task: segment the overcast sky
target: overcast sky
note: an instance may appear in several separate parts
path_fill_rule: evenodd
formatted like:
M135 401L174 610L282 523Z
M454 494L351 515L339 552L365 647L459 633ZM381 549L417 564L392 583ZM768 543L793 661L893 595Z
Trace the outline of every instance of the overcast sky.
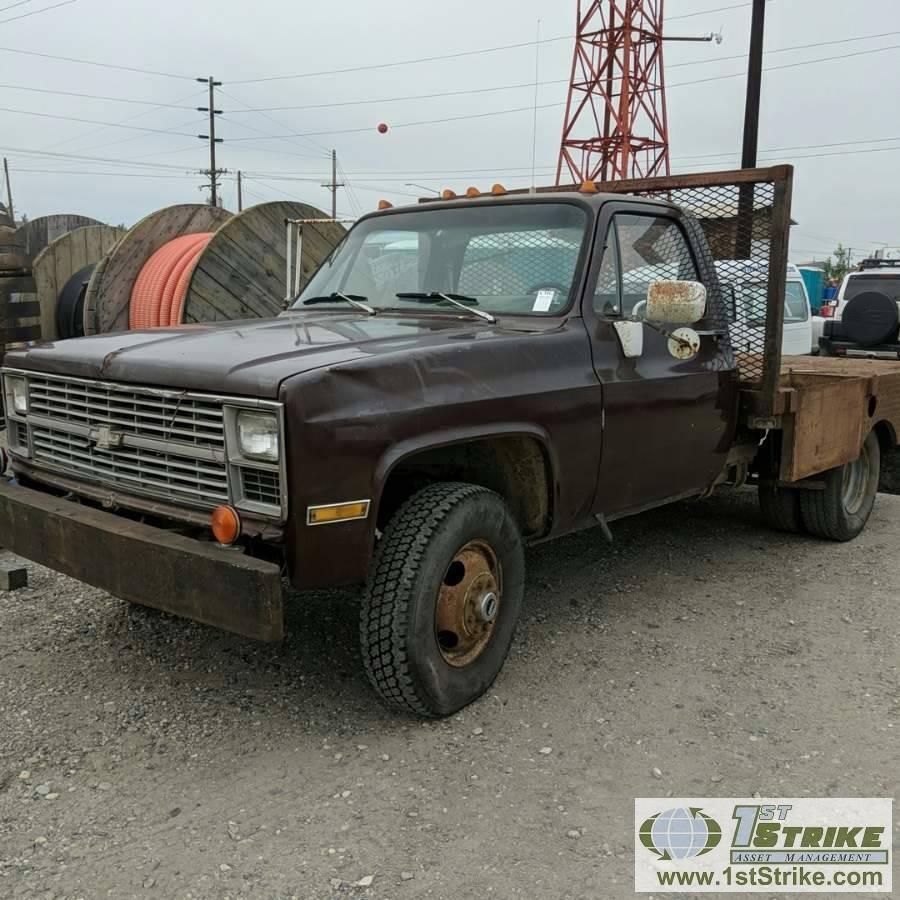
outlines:
M402 203L423 192L405 181L437 188L528 184L532 157L532 111L500 112L533 105L534 46L389 68L257 82L250 80L376 64L533 41L538 21L543 39L573 34L576 0L365 0L339 2L203 0L74 0L40 14L14 19L62 0L0 0L0 112L0 151L10 158L14 205L31 217L68 211L127 225L161 206L204 199L195 171L208 163L205 120L192 108L205 105L205 88L191 79L212 74L221 80L218 165L247 173L244 205L289 196L328 209L330 195L318 185L329 178L328 148L335 147L352 191L339 193L339 210L348 216L372 209L381 196ZM893 0L858 0L852 7L834 0L770 0L767 15L766 50L766 67L830 59L765 73L760 145L764 162L792 162L796 167L792 256L797 261L825 255L840 241L860 254L882 242L900 246L899 135L894 121L900 63L900 4ZM748 44L750 8L739 0L666 0L667 32L674 35L724 30L723 44L667 44L665 52L673 172L735 167L739 164L746 62ZM553 182L572 47L568 38L540 44L538 110L537 159L539 184ZM124 71L9 52L9 48L170 73L181 78ZM49 155L28 155L26 150L146 164L146 169ZM23 110L131 126L110 127L9 112ZM167 104L178 108L66 96L62 91ZM390 99L497 87L508 89L425 99ZM234 180L226 177L223 192L225 206L236 209ZM308 107L250 113L246 107ZM392 127L384 136L376 130L381 121Z

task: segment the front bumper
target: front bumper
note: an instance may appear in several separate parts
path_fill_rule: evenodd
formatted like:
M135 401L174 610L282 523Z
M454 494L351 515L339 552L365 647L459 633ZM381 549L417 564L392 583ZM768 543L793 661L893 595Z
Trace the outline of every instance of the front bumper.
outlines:
M894 360L900 359L900 344L889 344L869 346L862 346L856 343L825 337L820 337L819 342L820 351L830 356L857 358Z
M0 479L0 546L35 562L105 590L121 598L260 640L275 641L283 637L283 612L280 571L277 565L134 521Z

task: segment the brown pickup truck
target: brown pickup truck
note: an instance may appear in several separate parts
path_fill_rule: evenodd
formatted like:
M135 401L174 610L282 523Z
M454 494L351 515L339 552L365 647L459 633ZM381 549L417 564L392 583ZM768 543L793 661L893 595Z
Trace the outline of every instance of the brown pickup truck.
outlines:
M0 483L0 543L20 554L130 600L266 641L282 636L282 575L300 590L365 583L359 628L364 665L378 694L397 707L430 717L450 714L481 695L497 676L512 643L526 582L524 546L594 525L608 538L613 520L678 499L702 497L718 487L757 484L764 518L775 527L844 541L863 529L875 500L881 453L895 449L900 418L900 367L851 370L840 360L780 359L792 170L776 168L518 193L501 189L377 212L361 219L284 313L275 319L109 334L31 346L7 355L2 373L12 477ZM731 259L738 269L752 259L768 273L768 294L753 311L729 309L722 286Z

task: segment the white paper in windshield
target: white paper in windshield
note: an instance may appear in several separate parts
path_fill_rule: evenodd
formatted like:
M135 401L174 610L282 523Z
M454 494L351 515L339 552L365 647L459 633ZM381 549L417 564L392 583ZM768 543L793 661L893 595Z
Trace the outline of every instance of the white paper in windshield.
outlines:
M556 296L557 291L552 289L538 290L533 306L533 312L544 312L549 310Z

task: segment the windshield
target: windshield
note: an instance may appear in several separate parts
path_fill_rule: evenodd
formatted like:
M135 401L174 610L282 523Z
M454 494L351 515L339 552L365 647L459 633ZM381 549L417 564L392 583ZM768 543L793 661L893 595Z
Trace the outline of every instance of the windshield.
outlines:
M739 294L742 317L753 327L764 327L768 302L768 288L766 282L751 282L741 285ZM785 287L784 324L804 322L809 319L809 309L802 283L797 281L787 281Z
M444 306L426 306L412 297L397 297L398 293L429 294L435 292L465 296L477 301L476 308L488 313L543 316L559 314L569 305L587 231L588 213L575 204L538 202L449 208L437 207L376 217L361 222L322 265L292 307L301 310L306 299L330 297L337 292L362 300L376 310L391 308L433 310ZM334 305L347 308L338 298Z
M900 302L900 275L893 273L889 274L863 274L848 276L843 293L843 300L849 300L866 291L876 291L885 294L895 301Z
M802 283L798 281L788 281L786 285L785 304L785 312L784 323L806 322L809 316L809 311L807 299Z

